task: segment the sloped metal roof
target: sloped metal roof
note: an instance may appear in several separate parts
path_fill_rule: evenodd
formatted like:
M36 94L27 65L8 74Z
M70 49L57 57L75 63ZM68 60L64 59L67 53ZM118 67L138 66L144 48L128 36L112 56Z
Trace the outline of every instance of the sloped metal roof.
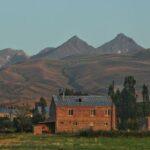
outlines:
M56 105L57 106L110 106L112 105L112 101L106 96L93 96L95 95L87 96L67 96L61 97L63 96L58 96L54 95L53 98Z

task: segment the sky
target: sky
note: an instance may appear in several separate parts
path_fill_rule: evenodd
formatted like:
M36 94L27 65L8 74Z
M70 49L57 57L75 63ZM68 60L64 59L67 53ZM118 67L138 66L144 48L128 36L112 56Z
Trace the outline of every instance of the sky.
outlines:
M19 49L23 49L28 55L32 55L38 53L42 49L46 47L57 47L71 37L75 35L86 41L93 46L97 47L108 41L112 39L119 33L123 33L132 38L141 45L146 48L150 48L150 0L0 0L0 49L9 48Z

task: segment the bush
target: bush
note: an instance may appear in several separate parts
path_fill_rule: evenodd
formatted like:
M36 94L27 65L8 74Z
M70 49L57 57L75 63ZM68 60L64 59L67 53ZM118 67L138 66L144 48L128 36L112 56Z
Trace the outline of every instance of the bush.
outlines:
M97 131L87 130L83 130L85 131L80 131L78 134L78 136L85 137L95 137L99 136L106 137L150 137L150 131L145 132L131 131L133 132L121 131Z
M13 128L13 122L8 118L0 118L0 133L12 133L16 130Z

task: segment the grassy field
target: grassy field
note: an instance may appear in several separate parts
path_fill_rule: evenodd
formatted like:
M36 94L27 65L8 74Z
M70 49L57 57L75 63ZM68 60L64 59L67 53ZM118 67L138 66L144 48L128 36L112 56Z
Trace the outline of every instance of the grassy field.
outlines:
M127 138L119 137L121 138L106 138L102 137L92 138L77 138L73 137L53 136L47 136L49 135L43 136L35 136L31 134L13 134L9 135L0 135L0 150L150 150L150 137L148 138L135 138L131 137Z

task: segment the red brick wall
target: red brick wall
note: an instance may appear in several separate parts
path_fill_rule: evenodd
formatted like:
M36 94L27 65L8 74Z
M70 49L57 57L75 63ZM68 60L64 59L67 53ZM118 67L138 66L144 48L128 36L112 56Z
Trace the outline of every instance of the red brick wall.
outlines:
M40 135L44 133L49 133L49 129L47 125L45 124L38 124L34 126L34 135Z
M149 132L150 130L150 117L148 117L147 120L147 128Z
M77 106L75 107L57 107L56 110L56 131L57 133L62 132L76 132L81 130L90 129L90 128L95 131L102 130L112 130L112 128L115 129L115 107L108 106L104 107L89 107ZM73 116L69 116L68 113L69 109L73 109L74 113ZM91 110L95 110L94 109L96 110L96 114L95 116L91 116L90 113ZM105 111L110 110L112 115L107 115L106 116Z

